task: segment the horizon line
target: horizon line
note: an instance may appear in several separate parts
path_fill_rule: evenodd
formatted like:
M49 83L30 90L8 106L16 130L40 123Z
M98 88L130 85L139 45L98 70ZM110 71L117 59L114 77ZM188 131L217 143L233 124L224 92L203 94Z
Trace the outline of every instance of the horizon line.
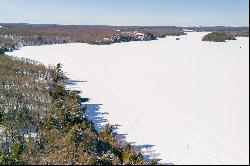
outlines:
M67 26L102 26L119 27L185 27L191 27L195 28L200 27L248 27L249 29L249 25L240 26L230 25L116 25L94 24L68 24L52 23L37 23L21 22L0 22L0 24L20 24L37 25L50 25Z

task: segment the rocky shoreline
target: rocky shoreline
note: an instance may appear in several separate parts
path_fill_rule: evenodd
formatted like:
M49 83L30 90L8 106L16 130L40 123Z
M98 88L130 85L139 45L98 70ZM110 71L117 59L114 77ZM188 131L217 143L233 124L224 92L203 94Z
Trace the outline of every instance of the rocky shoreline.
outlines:
M136 31L134 32L124 32L115 36L104 38L102 39L104 40L97 41L93 44L100 44L100 45L116 43L126 42L135 41L146 41L157 40L158 37L155 35L151 33L143 34L145 33L140 33Z

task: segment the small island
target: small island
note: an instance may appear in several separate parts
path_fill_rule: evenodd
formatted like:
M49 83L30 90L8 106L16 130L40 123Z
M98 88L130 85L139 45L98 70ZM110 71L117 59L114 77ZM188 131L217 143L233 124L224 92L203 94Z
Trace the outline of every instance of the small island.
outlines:
M202 38L202 41L206 41L219 42L225 42L227 40L236 40L235 36L231 34L224 32L213 32L211 33L210 33L206 35Z

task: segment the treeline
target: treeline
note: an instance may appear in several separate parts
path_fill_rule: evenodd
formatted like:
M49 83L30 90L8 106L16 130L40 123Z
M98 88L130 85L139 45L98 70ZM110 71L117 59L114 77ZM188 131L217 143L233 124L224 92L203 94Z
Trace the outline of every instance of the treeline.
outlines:
M232 35L236 37L249 37L249 27L233 27L217 26L214 26L210 27L186 27L187 29L191 29L197 32L221 32Z
M213 32L211 33L210 33L206 35L202 38L202 41L206 41L221 42L225 42L227 40L236 40L235 36L234 35L223 32Z
M98 132L95 128L93 122L86 119L85 109L81 104L81 100L77 92L65 89L65 78L60 63L55 67L47 67L29 59L15 58L0 54L0 165L33 164L31 165L50 164L95 165L143 165L148 164L143 158L141 153L135 151L131 145L127 144L122 145L116 140L112 125L105 125L102 130ZM150 164L157 164L156 159Z
M19 44L15 41L11 39L3 37L0 36L0 53L3 54L5 52L14 50L18 48L19 46Z
M65 25L29 24L8 24L0 23L1 28L0 31L0 46L9 48L23 46L29 46L51 44L74 43L104 44L108 44L120 42L135 41L139 41L138 36L134 35L127 35L136 32L142 33L147 36L144 40L154 40L158 37L165 37L168 35L184 35L182 28L176 27L136 27L124 26L120 27L114 26L75 25Z
M249 27L226 27L222 26L208 27L187 27L165 26L115 26L93 25L67 25L45 24L32 24L10 23L0 23L0 48L6 48L10 51L19 47L24 46L44 45L51 44L74 43L81 43L96 44L100 45L132 41L140 41L155 40L158 38L163 38L167 36L176 36L185 35L183 28L190 29L200 32L200 31L213 32L221 32L232 35L236 37L249 37ZM132 34L136 32L146 35L144 37Z

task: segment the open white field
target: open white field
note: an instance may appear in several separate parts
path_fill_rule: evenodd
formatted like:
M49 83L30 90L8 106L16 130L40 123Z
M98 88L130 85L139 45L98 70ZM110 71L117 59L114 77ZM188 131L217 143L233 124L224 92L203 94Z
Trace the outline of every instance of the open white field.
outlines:
M238 40L221 43L202 42L201 38L207 33L190 32L187 36L181 36L181 40L176 40L176 37L169 37L155 41L145 42L133 42L116 44L105 46L100 46L84 44L69 44L31 47L24 47L17 51L7 54L22 57L26 57L48 64L63 63L63 69L72 80L88 81L84 82L78 82L74 88L82 90L82 96L90 98L88 113L98 127L107 121L112 124L119 124L118 133L125 134L127 142L134 142L138 145L144 145L145 154L161 158L163 162L178 164L249 164L249 158L249 38L238 38ZM97 104L101 104L99 110Z

